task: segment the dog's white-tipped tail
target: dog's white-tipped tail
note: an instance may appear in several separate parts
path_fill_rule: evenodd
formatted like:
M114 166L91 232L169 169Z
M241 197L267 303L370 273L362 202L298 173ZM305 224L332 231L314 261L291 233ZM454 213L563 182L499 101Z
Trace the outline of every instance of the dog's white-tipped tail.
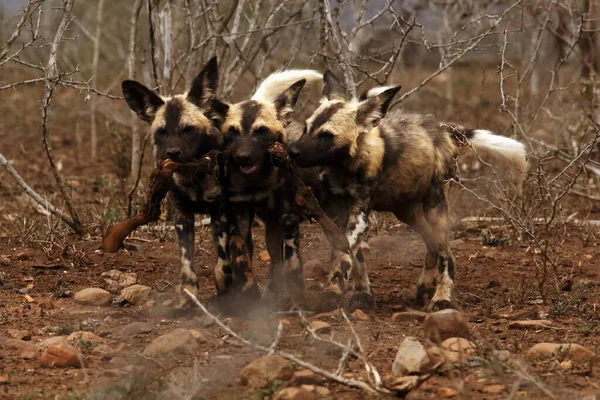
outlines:
M518 141L504 136L494 134L487 130L479 129L472 131L472 135L466 135L477 153L481 156L484 161L488 161L493 165L493 161L498 161L511 170L514 171L514 175L524 176L528 169L528 163L526 157L526 150L524 145Z
M272 102L280 95L292 85L300 80L305 79L307 83L318 81L323 79L323 75L314 70L287 70L273 73L264 80L258 88L252 97L252 100L258 100Z

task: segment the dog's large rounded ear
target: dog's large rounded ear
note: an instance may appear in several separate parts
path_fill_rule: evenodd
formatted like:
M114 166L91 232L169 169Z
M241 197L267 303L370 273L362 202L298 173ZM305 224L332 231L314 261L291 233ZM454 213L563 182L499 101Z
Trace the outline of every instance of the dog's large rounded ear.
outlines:
M285 124L290 121L291 117L293 113L293 109L296 104L301 90L304 86L306 82L306 79L301 79L292 85L282 93L275 99L274 104L278 114L279 119Z
M356 122L365 128L365 132L379 125L380 121L386 114L393 98L401 88L401 86L390 86L388 87L381 87L372 89L367 92L365 99L360 104L357 111Z
M131 110L133 110L139 117L141 119L149 123L151 123L154 118L157 109L164 104L164 102L157 93L136 81L130 80L126 80L122 82L122 89L125 99Z
M218 86L218 82L219 78L217 56L211 58L199 74L195 78L188 93L187 98L189 101L199 107L204 108L209 104L209 102L215 98Z
M329 100L344 100L344 90L340 82L334 74L329 70L325 70L323 77L324 82L323 85L323 96Z

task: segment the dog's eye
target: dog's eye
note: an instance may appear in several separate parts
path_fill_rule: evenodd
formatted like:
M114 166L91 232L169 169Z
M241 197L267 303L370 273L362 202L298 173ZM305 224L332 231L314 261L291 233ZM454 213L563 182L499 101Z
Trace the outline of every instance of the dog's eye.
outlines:
M183 135L188 135L194 133L194 131L197 129L193 126L185 126L181 131Z
M327 138L330 139L334 137L334 134L332 132L328 131L323 131L319 133L319 137L323 138Z
M159 136L165 136L167 132L165 128L158 128L155 132L156 135Z
M234 137L236 137L240 135L240 131L236 127L232 126L231 125L227 131L227 136Z
M261 126L263 127L256 128L253 133L254 136L260 136L258 137L267 136L270 132L270 131L267 127Z

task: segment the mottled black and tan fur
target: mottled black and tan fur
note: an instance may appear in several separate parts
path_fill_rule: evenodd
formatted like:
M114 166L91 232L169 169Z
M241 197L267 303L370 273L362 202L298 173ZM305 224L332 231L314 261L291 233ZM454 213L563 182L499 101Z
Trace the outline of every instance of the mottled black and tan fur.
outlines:
M177 162L190 162L199 159L209 151L222 149L223 139L219 129L222 122L220 118L226 106L215 97L218 84L218 68L216 58L212 58L193 82L188 92L170 97L163 97L138 82L127 80L122 83L124 96L130 108L143 120L149 124L153 143L154 154L157 164L167 159L171 159ZM174 179L176 185L168 194L176 210L175 227L179 243L181 263L180 275L182 287L196 294L198 290L197 277L193 269L194 249L194 217L196 213L210 214L213 234L217 249L217 264L215 268L215 281L218 294L224 294L233 283L234 273L230 265L229 248L231 242L236 248L240 241L238 237L232 237L227 216L229 212L222 186L212 174L192 180L175 173ZM253 291L258 294L258 287L250 271L241 274L236 281L245 290Z
M273 294L282 295L287 299L299 300L302 296L304 287L302 265L299 249L299 215L293 203L293 194L288 191L284 182L268 151L269 147L276 142L286 144L285 129L289 122L300 91L307 81L321 80L323 75L311 70L289 70L272 74L261 84L250 100L229 105L223 116L222 132L224 139L224 146L228 151L229 157L227 163L227 195L237 224L242 230L241 234L251 239L251 227L255 212L265 224L267 250L270 256L271 264L269 292Z
M454 275L454 259L448 244L449 226L447 205L444 189L444 181L453 175L456 158L463 140L467 140L478 153L491 156L497 160L506 160L519 174L527 169L524 146L517 141L480 130L468 130L438 123L433 117L399 111L387 111L393 97L400 90L399 86L375 88L358 98L347 101L340 83L330 71L324 74L324 95L321 105L306 122L303 135L289 150L299 167L322 167L321 178L324 208L345 231L359 264L352 268L355 290L369 299L371 292L367 269L359 246L368 231L369 213L373 210L391 212L418 232L424 239L427 249L426 259L417 289L417 301L432 308L444 308L450 306ZM348 269L333 268L330 280L344 289L350 273Z

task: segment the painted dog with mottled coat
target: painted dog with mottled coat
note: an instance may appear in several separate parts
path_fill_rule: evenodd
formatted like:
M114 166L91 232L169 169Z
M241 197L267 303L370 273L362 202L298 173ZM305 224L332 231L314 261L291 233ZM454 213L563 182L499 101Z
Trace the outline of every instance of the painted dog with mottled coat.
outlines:
M454 275L454 258L448 244L449 226L447 205L443 183L454 175L455 160L462 145L466 142L480 154L489 156L493 159L507 162L518 175L527 171L524 146L517 141L482 130L471 130L436 122L434 117L398 111L387 112L393 97L400 90L399 86L380 87L372 89L359 98L348 101L340 81L328 70L324 75L323 99L319 107L305 123L303 135L290 147L290 154L299 167L321 167L322 204L326 211L346 233L347 238L358 262L352 269L333 269L329 279L333 285L338 285L343 291L352 271L356 294L361 294L367 300L373 299L363 255L359 246L368 231L369 214L372 210L392 212L401 221L406 223L422 236L427 248L426 260L417 287L417 302L431 309L450 307Z

